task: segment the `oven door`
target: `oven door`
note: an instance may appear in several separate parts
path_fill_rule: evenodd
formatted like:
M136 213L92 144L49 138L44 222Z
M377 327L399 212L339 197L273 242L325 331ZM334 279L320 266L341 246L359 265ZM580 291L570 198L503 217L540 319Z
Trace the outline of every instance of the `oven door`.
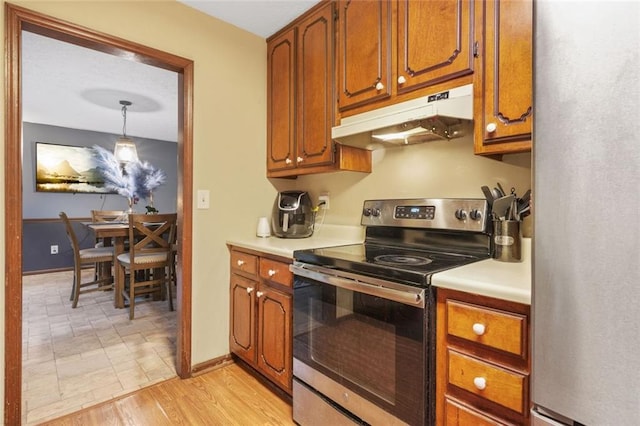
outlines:
M413 425L431 424L433 420L434 361L433 299L431 292L424 289L296 262L291 268L294 273L294 329L293 333L294 377L363 421L374 424L392 424L407 423ZM294 395L294 414L296 410L296 395Z

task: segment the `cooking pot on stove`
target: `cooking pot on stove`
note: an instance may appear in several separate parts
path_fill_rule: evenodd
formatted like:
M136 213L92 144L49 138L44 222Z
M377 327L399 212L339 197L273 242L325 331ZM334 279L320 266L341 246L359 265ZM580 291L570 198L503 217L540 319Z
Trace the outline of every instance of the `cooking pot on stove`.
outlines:
M277 237L286 238L304 238L309 237L313 234L315 213L314 214L310 195L305 191L283 191L278 194L274 203L272 215L272 228L273 232Z

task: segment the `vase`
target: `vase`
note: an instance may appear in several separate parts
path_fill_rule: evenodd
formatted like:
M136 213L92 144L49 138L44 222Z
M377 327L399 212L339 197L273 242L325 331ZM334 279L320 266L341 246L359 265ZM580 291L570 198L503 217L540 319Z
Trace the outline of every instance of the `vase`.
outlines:
M134 201L134 197L133 199L132 197L127 199L128 201L128 206L127 215L135 213L133 207L135 202Z

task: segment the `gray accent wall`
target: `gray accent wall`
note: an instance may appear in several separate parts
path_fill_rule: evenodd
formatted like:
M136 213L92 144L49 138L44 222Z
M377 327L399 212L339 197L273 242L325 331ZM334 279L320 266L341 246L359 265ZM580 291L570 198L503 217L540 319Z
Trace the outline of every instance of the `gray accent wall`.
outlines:
M69 217L90 217L90 210L125 210L128 206L126 198L116 194L54 193L35 192L35 143L40 142L89 147L97 144L107 149L112 150L119 135L24 122L23 129L23 219L58 218L59 211L65 211ZM167 176L167 182L154 192L154 205L161 212L175 212L177 195L177 143L173 142L131 137L136 144L139 158L163 170ZM135 207L136 212L145 213L146 200L141 200Z
M64 211L74 222L74 228L82 248L91 247L94 243L94 237L87 227L81 224L79 219L90 219L91 210L126 210L128 206L126 198L116 194L56 193L35 192L35 143L40 142L90 147L96 144L112 150L118 135L24 122L23 127L23 256L23 272L30 273L73 268L73 258L70 244L64 230L64 225L59 219L59 212ZM139 158L163 170L167 176L166 183L154 191L154 206L161 212L175 212L177 199L177 143L171 142L131 137L136 142ZM142 199L135 207L136 212L144 213L147 202ZM58 245L59 253L55 255L50 254L51 245Z

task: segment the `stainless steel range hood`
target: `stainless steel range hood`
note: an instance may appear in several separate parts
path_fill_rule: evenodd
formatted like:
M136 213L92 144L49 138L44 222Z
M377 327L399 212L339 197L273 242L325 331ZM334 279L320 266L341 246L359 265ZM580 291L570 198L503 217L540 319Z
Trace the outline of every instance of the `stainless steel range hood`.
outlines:
M469 84L445 91L396 104L341 119L341 125L332 128L332 138L339 143L372 150L386 147L407 145L435 140L445 140L462 136L472 130L473 108L473 85Z

